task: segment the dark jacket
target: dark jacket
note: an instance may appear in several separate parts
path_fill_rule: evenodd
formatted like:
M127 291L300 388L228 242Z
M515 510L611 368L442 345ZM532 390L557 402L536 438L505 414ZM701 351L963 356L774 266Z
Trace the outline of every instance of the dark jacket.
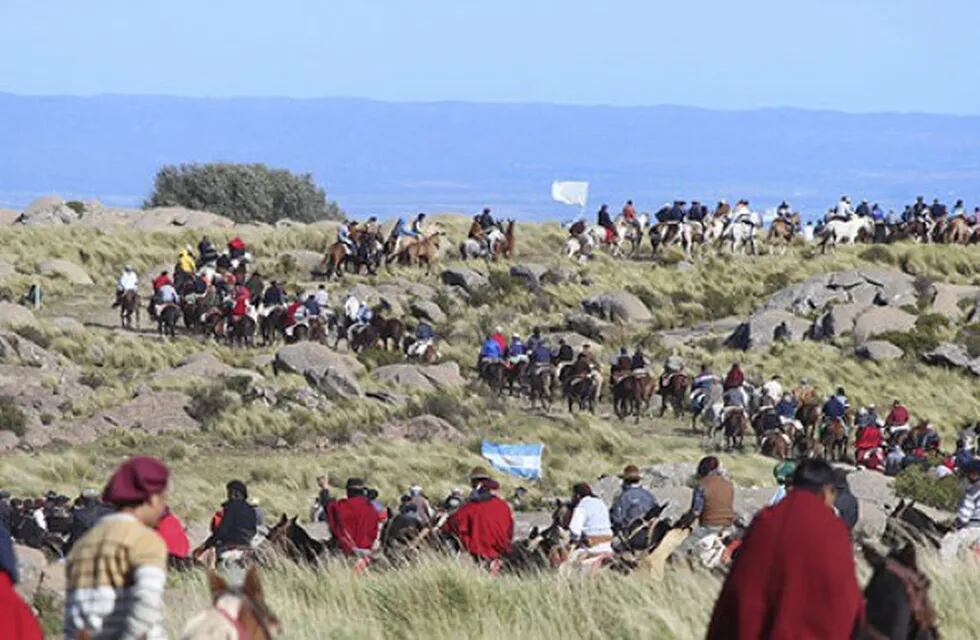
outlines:
M104 516L112 512L112 508L98 501L94 501L78 509L74 512L70 528L68 544L69 549Z
M616 499L610 511L610 518L613 529L617 531L624 531L636 520L642 518L652 509L659 505L651 492L637 484L631 484L624 487L622 492Z
M254 508L243 500L229 500L224 505L224 512L220 524L214 532L204 543L205 548L217 546L221 547L236 546L250 546L257 529L257 518Z
M858 520L859 514L859 507L857 499L848 487L838 490L837 496L834 505L837 510L840 517L845 523L850 531L852 531Z
M575 358L574 351L572 347L568 343L560 346L557 356L557 362L572 362Z

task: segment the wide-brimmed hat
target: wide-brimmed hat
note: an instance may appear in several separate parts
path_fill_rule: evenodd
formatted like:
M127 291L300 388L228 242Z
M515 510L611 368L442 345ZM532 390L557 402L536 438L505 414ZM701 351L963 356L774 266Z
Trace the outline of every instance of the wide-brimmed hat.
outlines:
M472 469L470 473L469 477L471 481L479 480L492 479L487 469L481 466L477 466Z
M625 467L623 471L619 476L620 479L627 481L638 481L641 479L641 475L640 471L636 465L630 464Z
M365 489L365 481L361 478L356 477L352 477L347 479L346 485L346 489L348 490Z

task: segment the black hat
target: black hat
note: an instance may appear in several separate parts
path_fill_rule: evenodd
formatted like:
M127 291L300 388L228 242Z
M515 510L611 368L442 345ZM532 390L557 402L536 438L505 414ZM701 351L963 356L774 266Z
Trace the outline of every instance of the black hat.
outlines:
M365 489L365 482L362 478L352 477L347 479L346 486L346 490L361 490Z
M246 485L242 481L238 480L233 480L228 482L225 489L229 492L235 492L241 494L242 497L246 499L248 498L248 494Z

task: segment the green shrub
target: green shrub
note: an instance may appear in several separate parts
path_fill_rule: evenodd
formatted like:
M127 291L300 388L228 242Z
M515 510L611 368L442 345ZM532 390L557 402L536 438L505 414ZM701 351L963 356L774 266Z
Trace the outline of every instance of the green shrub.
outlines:
M475 415L475 410L470 402L462 402L460 398L454 395L445 393L432 393L410 401L405 410L405 416L412 417L429 414L441 418L457 427L464 427L469 419Z
M889 248L883 245L873 245L857 255L862 260L874 263L885 264L890 266L894 266L898 263L896 258Z
M764 279L765 289L767 293L771 293L787 287L792 283L792 278L790 274L784 271L779 271L768 274Z
M914 466L906 469L896 477L894 488L897 496L915 501L932 507L949 511L955 510L962 493L960 482L955 476L948 476L938 480L930 469L919 466Z
M949 325L948 318L939 314L923 314L918 317L914 328L910 332L889 331L881 334L876 338L886 340L901 348L908 355L917 357L926 352L937 348L943 340L943 334Z
M100 373L88 371L90 372L84 372L79 375L78 382L83 385L95 390L105 385L105 378Z
M262 164L243 164L213 163L199 164L165 165L156 175L153 195L144 203L146 207L177 206L210 211L227 217L237 222L260 222L273 223L283 218L302 222L343 219L343 213L334 202L327 201L323 190L315 185L310 174L296 175L286 170L269 168Z
M18 405L17 406L13 398L6 396L0 396L0 430L9 431L13 433L18 437L22 437L26 432L27 417Z
M83 202L74 200L66 201L65 205L79 215L83 214L85 210L85 206Z
M238 403L239 398L236 394L225 389L224 385L218 383L195 389L191 394L191 400L188 410L189 415L205 425L215 424L221 415Z
M392 351L376 348L362 350L358 355L358 359L369 369L373 369L380 366L402 363L405 360L403 354L398 350Z

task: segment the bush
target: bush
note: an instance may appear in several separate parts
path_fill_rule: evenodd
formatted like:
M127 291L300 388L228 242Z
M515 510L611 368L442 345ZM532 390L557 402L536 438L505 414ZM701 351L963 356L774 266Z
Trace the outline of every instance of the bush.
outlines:
M888 247L881 245L874 245L859 253L858 257L862 260L873 263L886 264L890 266L895 266L898 262L895 256Z
M16 404L13 398L6 396L0 396L0 430L9 431L21 438L26 432L26 428L27 418L23 411Z
M959 480L953 475L938 480L930 469L919 466L908 467L896 477L894 488L897 496L915 501L932 507L949 511L955 511L962 493Z
M974 323L963 328L960 333L959 339L963 344L970 356L976 358L980 357L980 323Z
M237 222L261 222L272 223L286 218L301 222L343 219L343 213L333 201L327 201L323 190L315 185L310 174L297 175L285 170L269 168L261 164L240 164L215 163L211 164L197 164L167 165L160 169L155 178L153 195L144 203L144 207L177 206L210 211L227 217Z
M937 348L943 340L942 332L950 325L948 319L939 314L925 314L918 317L915 327L909 332L890 331L880 334L877 339L888 341L902 349L908 355L917 357L926 352Z
M213 424L220 418L223 413L239 402L239 398L235 393L227 391L222 384L212 384L212 385L196 389L191 393L191 401L187 410L189 415L205 425Z

